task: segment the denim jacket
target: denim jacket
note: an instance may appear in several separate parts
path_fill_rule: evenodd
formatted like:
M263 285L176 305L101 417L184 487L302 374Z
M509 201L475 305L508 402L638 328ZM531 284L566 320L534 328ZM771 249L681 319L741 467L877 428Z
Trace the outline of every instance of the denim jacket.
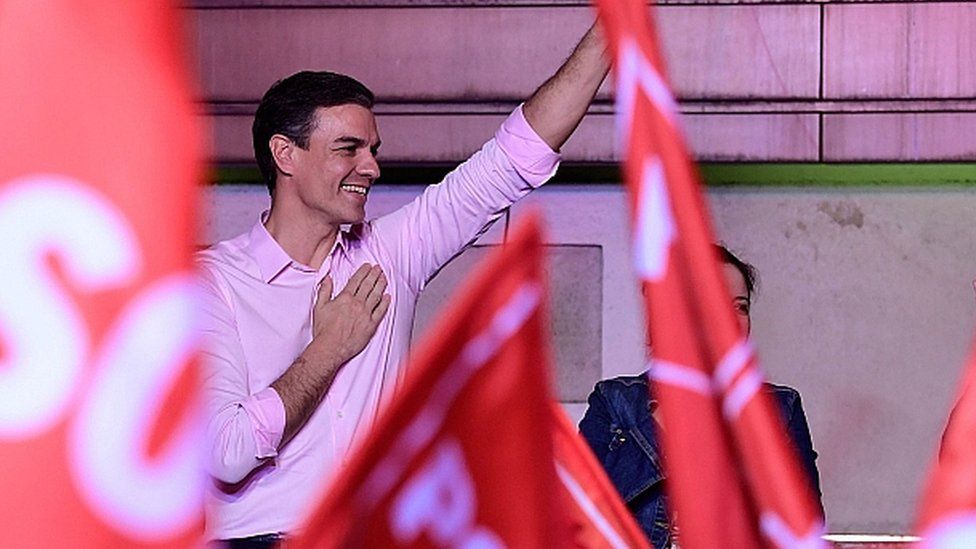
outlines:
M664 488L664 478L659 445L655 436L655 423L650 414L658 404L651 399L646 375L620 377L598 382L588 399L588 407L579 425L579 429L655 549L667 547L671 540ZM817 455L813 448L808 426L802 407L799 393L794 388L766 383L764 387L775 396L788 427L789 434L796 447L822 509L819 477L815 462Z

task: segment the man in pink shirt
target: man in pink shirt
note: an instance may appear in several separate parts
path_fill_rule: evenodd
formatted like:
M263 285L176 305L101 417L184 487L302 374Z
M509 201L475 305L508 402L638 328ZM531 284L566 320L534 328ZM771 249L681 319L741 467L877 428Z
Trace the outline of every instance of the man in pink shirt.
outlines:
M608 70L602 39L594 26L561 68L509 117L480 151L411 203L390 215L364 222L366 198L381 171L374 156L381 143L372 110L373 94L353 78L326 72L302 72L275 83L260 102L253 128L255 154L272 196L272 204L248 232L199 253L207 346L205 389L209 472L215 480L207 495L207 535L241 547L272 546L283 533L293 533L322 490L372 424L381 405L405 375L402 366L410 340L415 304L421 291L436 271L484 232L512 204L552 176L559 162L558 150L576 128Z

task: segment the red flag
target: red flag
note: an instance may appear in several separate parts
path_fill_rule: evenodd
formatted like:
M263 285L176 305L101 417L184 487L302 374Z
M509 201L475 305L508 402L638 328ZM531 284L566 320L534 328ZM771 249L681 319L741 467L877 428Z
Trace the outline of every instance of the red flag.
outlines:
M713 235L698 183L698 176L679 129L679 110L669 90L648 9L641 0L598 0L598 7L614 54L619 138L627 155L624 167L634 218L635 267L643 283L653 355L649 366L664 422L662 437L672 513L676 513L683 548L781 546L821 546L821 521L814 497L784 430L774 404L761 388L763 378L751 347L737 326L719 266L712 250Z
M484 547L499 546L526 547L565 546L567 532L556 505L558 488L549 429L551 421L547 369L549 358L543 332L545 321L541 239L534 216L472 276L449 311L431 331L433 335L415 352L404 388L392 402L303 529L304 534L292 543L296 547L377 547L458 546L474 542Z
M636 549L650 547L648 541L590 449L556 402L551 404L554 425L553 438L557 473L565 489L562 507L567 514L574 533L575 546L591 548L606 547Z
M188 545L202 534L202 469L196 455L200 445L190 403L196 388L196 337L192 327L191 262L197 182L202 178L201 132L189 91L176 10L164 2L111 2L76 0L0 0L0 126L6 133L0 144L0 288L0 493L0 530L4 545L14 547Z
M941 548L970 547L976 546L976 446L974 442L976 438L976 342L968 361L960 397L952 412L945 432L938 461L933 469L922 499L919 529L923 538L922 547Z

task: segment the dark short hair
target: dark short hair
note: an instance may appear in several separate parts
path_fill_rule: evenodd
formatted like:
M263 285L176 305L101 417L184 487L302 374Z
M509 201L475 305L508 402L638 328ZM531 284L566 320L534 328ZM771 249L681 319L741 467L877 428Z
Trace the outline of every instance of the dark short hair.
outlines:
M276 165L271 152L269 142L273 135L280 134L288 138L301 148L307 149L309 137L315 126L315 113L317 109L349 104L359 105L369 109L373 108L375 98L372 92L360 82L346 75L325 71L302 71L274 83L264 95L258 107L252 128L253 145L258 166L270 193L274 191L277 173Z
M752 265L742 260L734 254L724 245L716 242L713 246L716 253L722 262L733 266L740 272L744 279L748 295L750 302L758 284L758 270Z

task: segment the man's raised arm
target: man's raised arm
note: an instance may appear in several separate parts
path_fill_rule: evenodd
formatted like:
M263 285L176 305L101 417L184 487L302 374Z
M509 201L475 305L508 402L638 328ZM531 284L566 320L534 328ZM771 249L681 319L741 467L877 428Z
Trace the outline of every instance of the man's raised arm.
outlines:
M394 213L375 220L372 225L378 239L385 240L401 275L417 293L443 265L471 243L513 204L550 178L559 162L558 150L577 127L609 69L602 33L595 24L586 34L566 61L530 98L505 121L493 139L444 179L441 184L429 186L419 198Z
M605 40L597 21L583 37L571 55L551 78L541 85L524 104L523 111L526 120L533 129L554 151L558 151L580 123L609 69L609 63Z

